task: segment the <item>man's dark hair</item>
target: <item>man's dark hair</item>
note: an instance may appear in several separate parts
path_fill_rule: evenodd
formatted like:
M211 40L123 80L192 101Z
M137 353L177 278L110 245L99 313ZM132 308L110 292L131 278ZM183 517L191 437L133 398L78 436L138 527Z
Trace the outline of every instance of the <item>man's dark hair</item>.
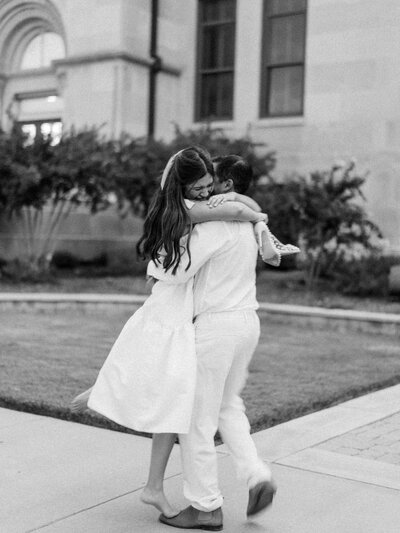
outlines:
M227 181L228 179L232 179L235 191L240 194L244 194L249 187L253 179L253 173L252 168L242 157L235 155L230 155L226 156L221 156L213 158L213 162L215 165L215 171L217 179L221 182Z

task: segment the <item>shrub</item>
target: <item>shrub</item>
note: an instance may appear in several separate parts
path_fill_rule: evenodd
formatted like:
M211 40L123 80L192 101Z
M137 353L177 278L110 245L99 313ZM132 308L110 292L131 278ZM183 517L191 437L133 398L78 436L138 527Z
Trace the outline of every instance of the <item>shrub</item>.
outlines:
M169 158L178 151L191 145L199 145L208 150L212 156L220 155L235 154L242 156L253 166L255 176L268 175L275 165L275 152L265 150L265 145L254 143L247 137L231 139L220 129L204 126L193 130L181 131L177 126L175 132L175 138L169 143L152 139L134 139L126 135L115 141L110 141L112 160L107 178L112 181L119 207L122 208L127 200L134 214L144 217L147 213L150 202L159 185L162 172ZM263 153L259 153L262 147Z
M343 292L365 293L370 292L386 293L387 289L389 266L382 259L382 252L387 243L382 238L380 230L368 217L363 205L365 199L361 189L367 176L361 176L356 172L354 162L340 166L335 166L328 171L317 171L308 176L293 175L284 181L279 182L272 178L255 187L253 196L269 215L271 230L284 242L297 243L302 250L298 264L305 270L308 289L313 289L316 280L321 277L332 279L335 288ZM368 282L368 266L372 266L377 278ZM356 272L363 277L350 283L351 278Z
M250 190L250 194L261 207L263 212L267 213L269 218L268 223L271 230L282 242L296 244L298 241L302 227L301 220L302 220L301 213L305 200L303 190L303 183L301 177L293 176L282 182L270 177L261 180Z
M143 138L135 139L125 134L116 140L102 138L97 129L79 131L71 130L64 133L59 143L55 145L50 137L39 137L33 144L29 144L19 128L15 127L10 134L0 133L0 207L8 216L21 220L27 246L18 256L18 268L8 269L18 273L25 266L27 277L31 269L32 278L36 278L39 271L48 271L57 243L57 236L61 223L79 206L84 206L93 214L116 203L122 216L130 209L137 215L145 217L166 162L173 153L190 145L199 144L210 150L212 155L219 154L236 153L245 156L256 169L256 174L267 174L276 163L272 151L261 156L256 156L256 145L246 138L230 139L222 131L205 126L199 129L183 132L176 128L176 138L170 143Z
M24 258L14 258L1 266L1 276L8 279L13 282L18 283L22 281L26 281L34 283L49 282L54 281L54 277L49 265L49 261L44 257L43 262L37 261L34 265L28 260Z
M214 128L209 125L205 125L197 129L187 130L183 132L176 126L175 137L171 144L171 154L190 145L199 145L208 150L212 157L234 154L245 158L252 167L256 179L262 176L268 176L276 164L276 155L274 151L267 151L265 143L256 143L246 136L238 138L232 138L226 135L222 129L218 128Z
M78 267L80 263L80 259L74 254L68 251L56 251L53 255L51 263L55 268L60 269L72 269Z
M389 288L390 261L375 252L358 259L353 259L349 261L345 261L341 258L336 256L330 262L328 254L328 262L325 275L331 279L333 284L333 288L338 290L344 294L364 296L375 295L388 296Z
M25 269L25 277L35 279L49 270L51 261L57 242L57 235L60 225L76 207L84 205L93 213L109 206L110 185L107 179L110 161L107 144L101 141L96 130L89 130L76 133L72 131L63 135L60 143L54 146L50 137L38 137L33 144L28 144L25 137L16 126L10 134L0 134L0 201L4 212L10 217L21 222L25 237L26 247L17 258L17 263L7 266L10 277L14 271L15 277L20 278L20 270ZM44 213L44 206L49 207Z
M107 275L114 276L130 275L137 276L145 276L147 267L147 263L137 259L134 246L130 249L119 249L107 252L107 262L106 271Z

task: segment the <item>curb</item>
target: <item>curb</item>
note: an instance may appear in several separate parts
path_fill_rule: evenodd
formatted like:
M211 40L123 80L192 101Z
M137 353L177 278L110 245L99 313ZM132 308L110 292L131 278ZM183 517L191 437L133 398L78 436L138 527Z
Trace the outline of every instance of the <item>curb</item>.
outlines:
M400 336L400 314L396 314L356 311L344 309L332 309L285 304L264 303L259 304L258 313L269 315L271 319L280 322L284 321L290 324L294 323L317 328L329 327L343 332L349 330L389 335ZM135 308L143 303L147 299L147 295L94 294L90 293L0 293L0 310L13 309L11 308L46 310L53 309L58 310L76 308L83 310L103 310L114 304L120 308Z
M319 307L313 307L284 304L260 303L259 312L263 312L271 316L272 319L277 318L280 323L284 319L289 324L301 324L308 327L319 329L326 328L338 330L339 332L356 331L386 335L396 336L400 337L400 314L369 312L340 309L330 309Z
M29 310L35 309L45 311L52 310L75 309L83 312L88 311L99 311L109 309L110 305L116 306L120 309L130 309L133 311L147 299L148 295L132 295L80 293L0 293L0 310L10 309Z

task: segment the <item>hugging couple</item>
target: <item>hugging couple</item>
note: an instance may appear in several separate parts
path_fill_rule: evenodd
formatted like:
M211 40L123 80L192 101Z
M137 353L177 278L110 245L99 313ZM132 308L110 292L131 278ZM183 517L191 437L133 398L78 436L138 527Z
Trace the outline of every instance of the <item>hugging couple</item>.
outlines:
M87 407L128 428L153 434L149 477L141 497L143 502L153 505L161 512L159 520L170 527L216 531L223 529L223 497L218 484L217 462L214 438L217 429L232 456L238 475L248 485L247 517L256 515L271 505L276 489L269 467L258 457L240 394L245 384L249 364L258 342L260 331L256 295L256 264L259 250L265 262L278 266L281 256L297 252L298 248L280 243L268 230L266 216L255 201L244 195L252 179L252 169L241 157L230 155L212 160L203 148L189 147L175 154L168 162L144 224L144 232L138 244L139 255L149 261L147 273L154 281L151 295L126 323L104 364L93 387L75 398L71 407L76 412ZM179 513L165 497L163 485L165 468L177 434L179 438L183 470L184 494L191 504Z

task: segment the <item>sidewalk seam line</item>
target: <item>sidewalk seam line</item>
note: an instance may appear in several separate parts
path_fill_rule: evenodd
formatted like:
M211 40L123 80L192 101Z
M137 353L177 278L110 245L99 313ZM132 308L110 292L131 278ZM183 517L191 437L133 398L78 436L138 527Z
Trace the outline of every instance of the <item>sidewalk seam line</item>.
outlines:
M349 477L336 475L334 474L312 470L309 468L290 465L275 463L281 467L290 468L301 471L310 472L317 475L333 477L333 478L342 479L356 483L361 483L367 485L384 488L389 490L393 490L399 492L400 492L400 488L388 487L379 483L374 483L366 481L358 480Z
M33 533L56 523L58 523L85 512L118 499L142 490L144 486L134 490L124 493L104 501L80 510L70 514L51 521L47 523L33 529L28 530L24 533ZM163 479L166 481L175 478L182 475L182 472L168 476ZM222 452L217 452L222 456L219 458L223 459L229 457L229 454Z
M104 501L98 503L83 509L77 511L70 514L66 515L34 528L26 531L25 533L33 533L40 530L50 526L51 525L58 523L85 512L94 509L103 505L119 499L139 491L145 487L143 486L119 495ZM177 477L183 474L180 472L167 477L164 479L167 480Z

